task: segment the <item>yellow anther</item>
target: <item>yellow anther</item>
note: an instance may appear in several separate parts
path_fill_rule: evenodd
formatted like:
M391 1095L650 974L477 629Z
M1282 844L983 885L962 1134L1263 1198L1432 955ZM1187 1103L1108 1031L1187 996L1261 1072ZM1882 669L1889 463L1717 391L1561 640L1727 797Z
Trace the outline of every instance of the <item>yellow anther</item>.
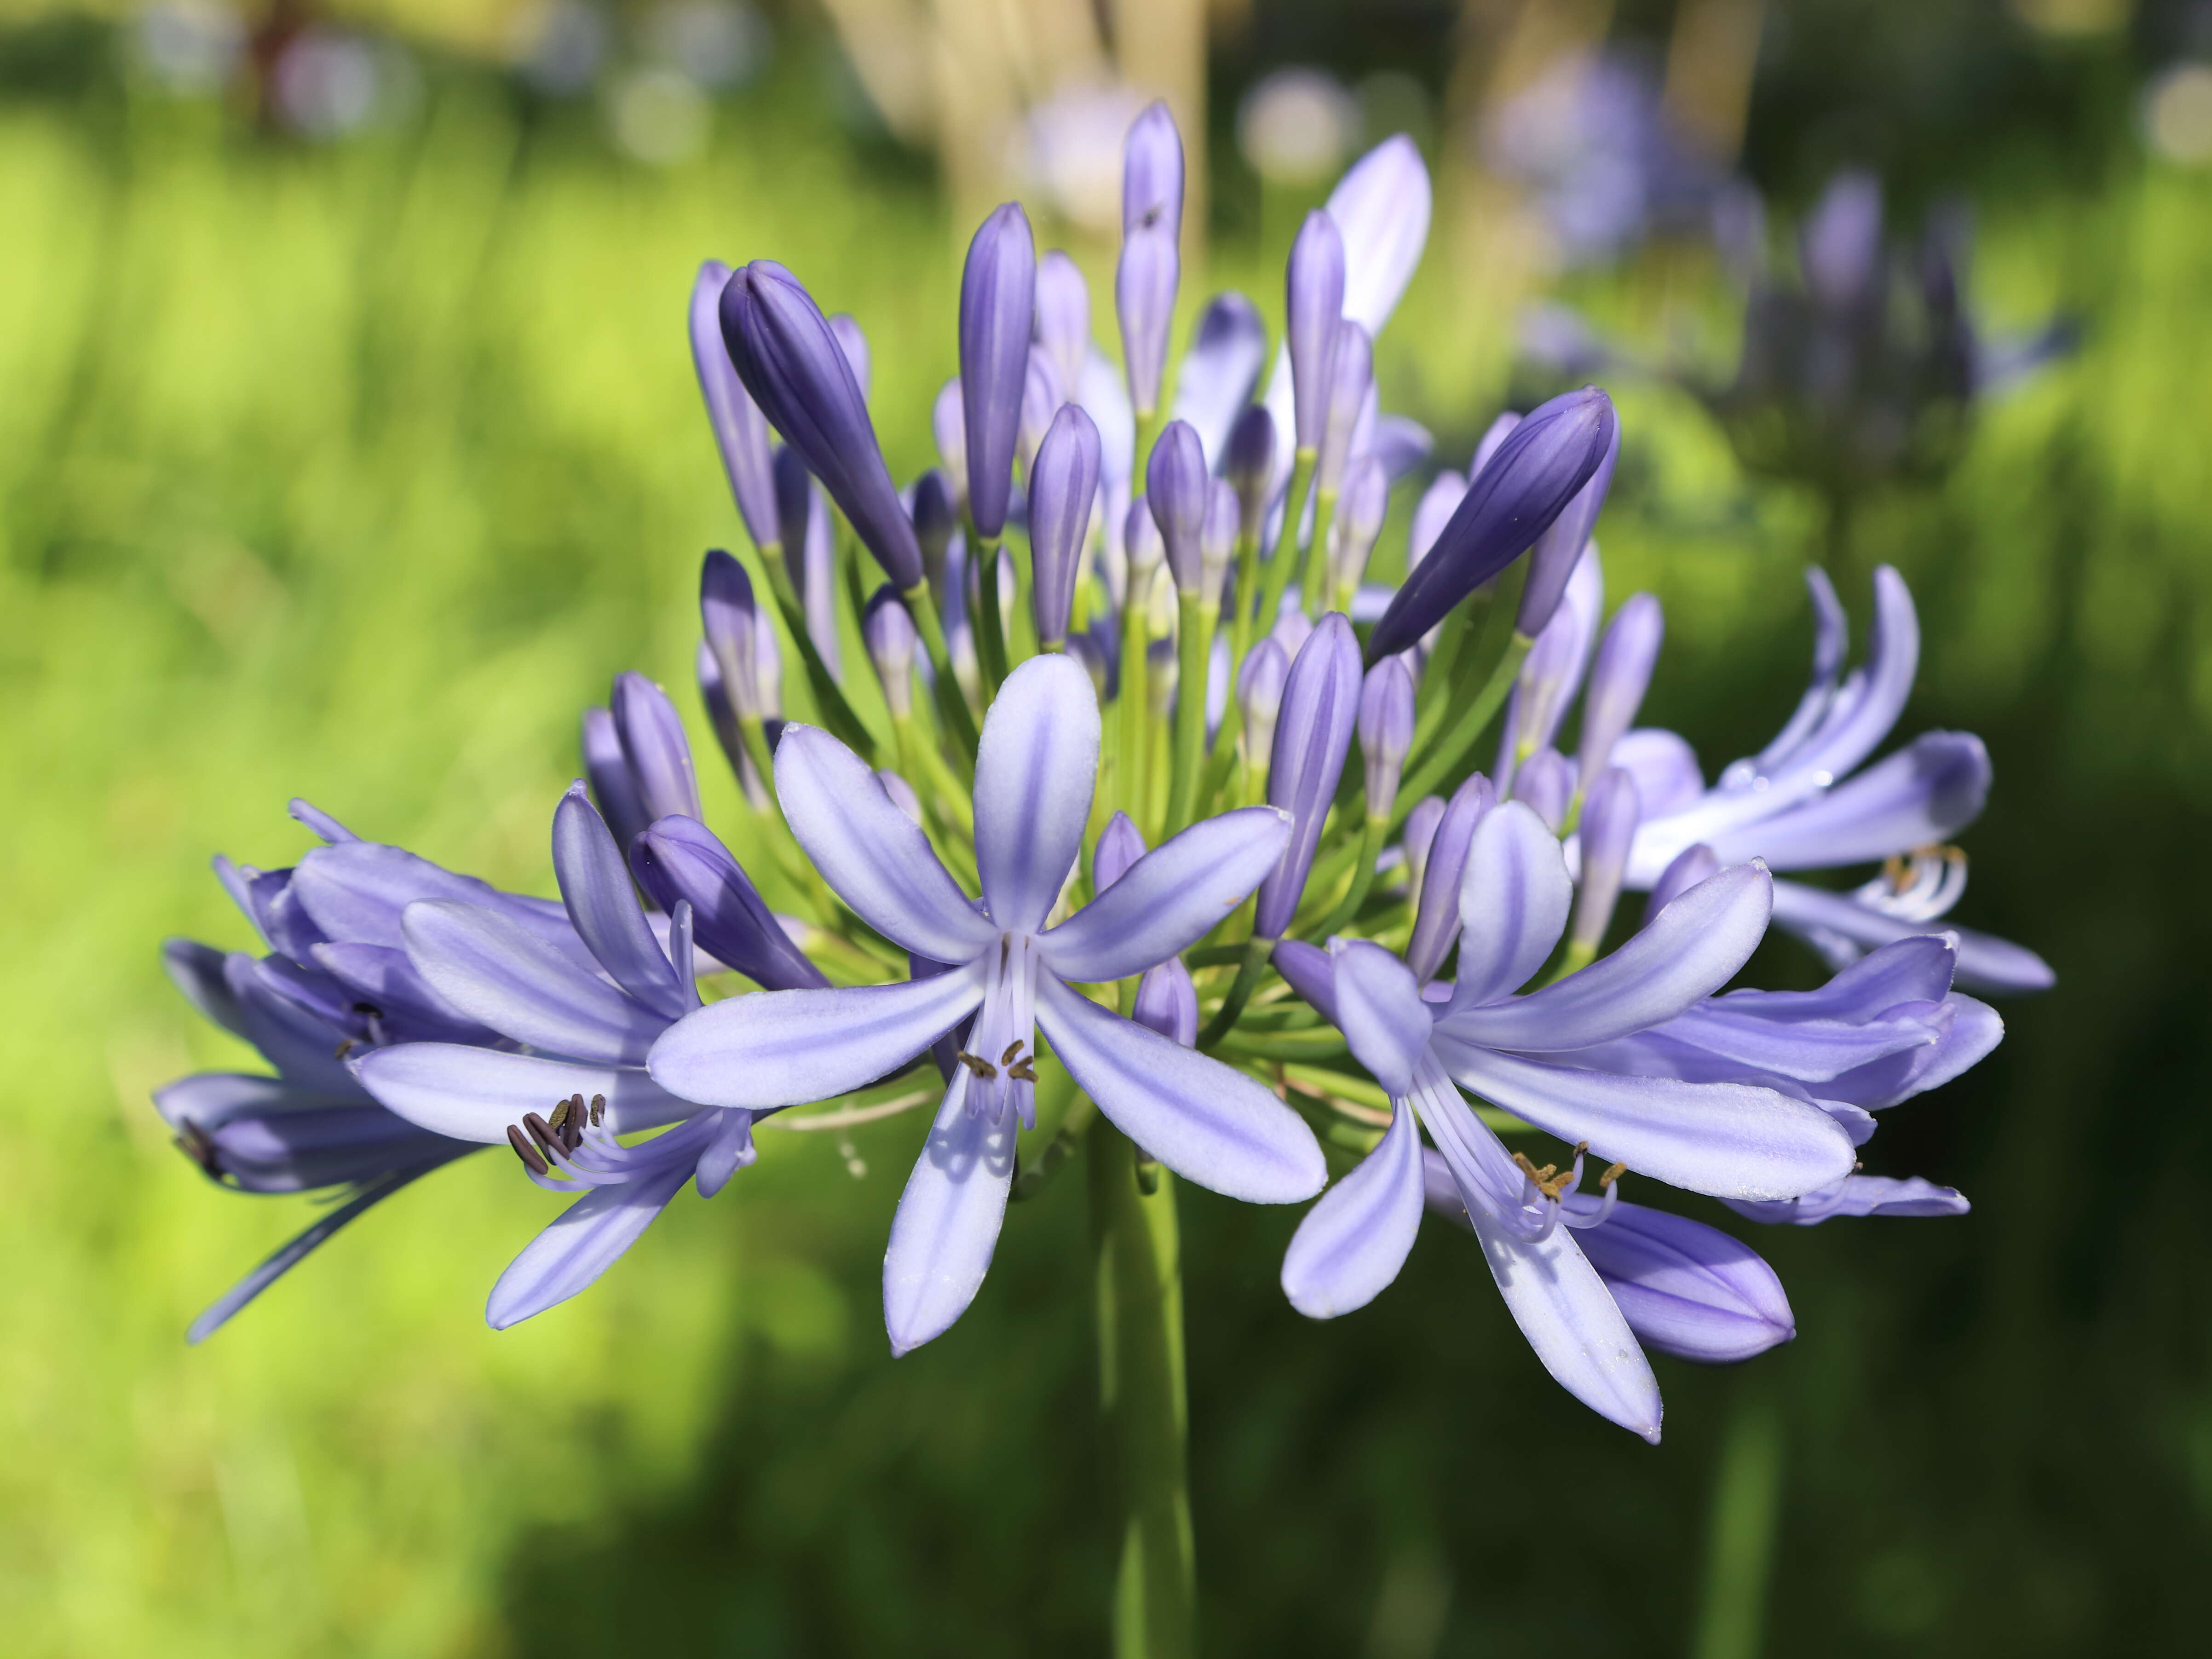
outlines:
M1609 1188L1614 1182L1627 1172L1627 1165L1617 1162L1608 1166L1601 1175L1598 1184L1601 1191Z

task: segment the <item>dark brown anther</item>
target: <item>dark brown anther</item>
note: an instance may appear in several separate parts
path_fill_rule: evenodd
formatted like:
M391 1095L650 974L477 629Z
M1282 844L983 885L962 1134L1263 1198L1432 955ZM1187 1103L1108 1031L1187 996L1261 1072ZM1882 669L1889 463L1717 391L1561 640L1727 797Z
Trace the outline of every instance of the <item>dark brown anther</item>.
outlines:
M340 1042L333 1052L332 1058L336 1060L343 1061L356 1045L356 1038L348 1037Z
M563 1154L565 1151L557 1133L540 1114L533 1112L525 1115L523 1127L540 1149Z
M573 1099L563 1099L556 1103L547 1121L548 1126L552 1131L560 1132L569 1118L575 1103Z
M1010 1079L1036 1084L1039 1080L1030 1060L1022 1060L1008 1068L1007 1074Z
M548 1164L520 1128L511 1123L506 1130L508 1141L524 1166L536 1175L544 1176L550 1174Z
M1023 1045L1018 1039L1008 1044L1000 1058L1000 1064L1007 1065L1014 1061L1019 1054Z
M975 1076L988 1080L996 1079L999 1068L988 1060L962 1051L956 1054L956 1060L968 1067Z
M589 1121L592 1127L600 1127L606 1106L605 1097L602 1095L595 1095L592 1099L589 1109Z
M176 1146L209 1176L220 1179L222 1173L217 1146L210 1136L193 1121L185 1118L179 1125L173 1140Z

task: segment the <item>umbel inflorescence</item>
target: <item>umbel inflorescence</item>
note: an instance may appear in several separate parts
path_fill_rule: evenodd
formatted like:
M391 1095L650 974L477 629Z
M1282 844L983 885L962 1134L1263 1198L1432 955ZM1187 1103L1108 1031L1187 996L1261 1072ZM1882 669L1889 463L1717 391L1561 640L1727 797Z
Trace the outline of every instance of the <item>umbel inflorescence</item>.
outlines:
M1954 836L1980 812L1990 767L1972 736L1935 732L1873 763L1914 682L1918 632L1905 585L1882 569L1866 659L1847 673L1844 613L1817 571L1812 681L1771 744L1708 782L1686 741L1635 720L1662 644L1659 603L1638 593L1606 617L1595 526L1622 440L1611 401L1589 387L1493 424L1467 471L1438 471L1418 498L1401 586L1365 581L1393 489L1431 468L1427 434L1378 408L1371 350L1421 254L1431 198L1419 153L1401 137L1363 158L1296 239L1279 347L1242 295L1214 298L1170 365L1182 217L1181 142L1158 106L1128 135L1115 365L1093 341L1093 301L1073 260L1036 252L1018 204L992 214L969 248L957 319L961 369L932 411L944 464L900 490L884 465L868 407L868 344L778 264L702 266L690 315L698 376L751 556L706 556L697 678L712 729L741 783L775 909L703 818L683 720L665 692L631 673L584 720L585 771L552 817L558 903L501 891L293 805L324 843L285 871L216 864L266 954L172 941L167 962L184 993L274 1069L188 1076L156 1096L180 1146L217 1182L255 1193L337 1189L344 1200L201 1317L197 1340L363 1209L456 1158L492 1145L569 1205L498 1279L488 1317L503 1328L584 1291L690 1182L710 1197L757 1157L762 1127L823 1128L930 1108L888 1236L883 1300L895 1352L944 1334L982 1285L1009 1200L1039 1190L1100 1116L1137 1149L1129 1180L1176 1176L1252 1203L1311 1203L1282 1264L1284 1292L1316 1319L1349 1313L1389 1285L1428 1210L1466 1228L1539 1359L1594 1410L1656 1441L1662 1407L1644 1351L1734 1362L1790 1337L1794 1319L1776 1275L1735 1237L1638 1200L1668 1186L1717 1197L1759 1224L1964 1212L1956 1191L1861 1169L1880 1112L1959 1074L1999 1041L1999 1018L1966 991L2035 990L2051 975L2028 951L1942 922L1965 885ZM1818 992L1723 991L1773 921L1813 945L1834 974ZM1840 892L1776 874L1873 864L1882 872Z

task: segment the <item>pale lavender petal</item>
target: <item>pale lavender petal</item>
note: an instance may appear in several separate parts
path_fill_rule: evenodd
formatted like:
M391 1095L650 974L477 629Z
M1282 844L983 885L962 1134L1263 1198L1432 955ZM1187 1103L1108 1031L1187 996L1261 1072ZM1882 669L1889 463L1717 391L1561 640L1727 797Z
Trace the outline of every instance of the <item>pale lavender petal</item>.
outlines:
M1476 827L1495 804L1495 792L1487 778L1475 772L1459 786L1445 807L1428 848L1421 878L1414 923L1406 957L1417 978L1425 982L1436 975L1462 929L1461 897L1468 853Z
M965 1100L969 1073L957 1073L896 1208L883 1268L885 1326L894 1355L902 1355L945 1331L969 1305L985 1278L1001 1226L1014 1168L1018 1120L1012 1112L969 1114Z
M597 1187L573 1205L526 1246L496 1281L486 1306L486 1321L494 1329L504 1329L574 1297L590 1286L642 1235L692 1174L689 1166L680 1164L633 1182Z
M708 1005L674 1025L653 1045L648 1065L655 1082L687 1100L727 1107L771 1108L829 1099L869 1084L921 1054L981 1001L986 965L978 960L929 978L887 986L754 993Z
M413 1042L374 1049L353 1062L352 1070L362 1086L388 1109L426 1129L469 1142L496 1143L530 1111L547 1115L556 1103L574 1095L606 1102L603 1126L616 1134L658 1127L690 1115L696 1108L668 1094L641 1070L633 1067L590 1066L459 1045Z
M1752 1220L1771 1224L1814 1225L1832 1218L1879 1216L1920 1218L1967 1214L1972 1206L1956 1188L1939 1186L1919 1177L1898 1178L1850 1175L1828 1187L1793 1200L1774 1202L1729 1201L1731 1207Z
M1289 836L1289 815L1272 807L1243 808L1200 822L1138 860L1074 916L1039 937L1038 948L1048 967L1065 979L1103 982L1137 974L1174 956L1225 920L1275 865Z
M1331 1024L1338 1024L1338 1006L1334 988L1334 960L1325 948L1304 941L1292 939L1281 941L1275 948L1271 958L1273 966L1297 994L1322 1013Z
M1792 717L1754 763L1759 772L1768 775L1786 763L1795 749L1819 726L1833 698L1836 682L1848 646L1849 620L1826 573L1815 565L1805 572L1815 616L1815 645L1810 683Z
M1109 1121L1159 1163L1200 1186L1249 1202L1296 1202L1316 1194L1326 1182L1326 1166L1317 1143L1301 1117L1256 1080L1101 1008L1048 975L1038 981L1037 1019L1059 1060Z
M1777 817L1722 831L1711 842L1724 864L1757 855L1777 869L1823 868L1869 861L1950 839L1981 815L1991 780L1990 764L1982 742L1972 734L1939 732L1924 734L1905 748L1828 792Z
M2056 981L2055 973L2036 953L1994 935L1939 922L1910 921L1878 912L1845 896L1779 880L1774 885L1775 923L1802 937L1830 933L1865 951L1903 939L1930 934L1951 938L1958 952L1955 983L1964 989L1990 994L2020 994L2049 989Z
M1825 986L1809 992L1778 992L1751 988L1731 992L1711 1005L1717 1012L1753 1015L1775 1021L1816 1020L1859 1023L1879 1018L1905 1003L1939 1003L1949 992L1955 967L1955 951L1948 939L1940 934L1926 934L1887 944L1836 973Z
M1222 456L1234 421L1249 398L1265 361L1267 331L1254 305L1243 295L1231 292L1216 296L1201 313L1178 370L1173 414L1195 429L1206 457Z
M1434 1020L1411 970L1388 950L1364 940L1334 944L1335 1019L1355 1057L1395 1098L1408 1094L1414 1070L1427 1046Z
M700 1197L714 1197L738 1170L755 1163L758 1153L751 1133L756 1114L744 1109L724 1109L707 1146L697 1158L695 1176Z
M639 903L628 866L611 834L578 783L571 787L556 808L552 831L552 856L556 875L573 926L601 965L622 988L668 1018L679 1018L690 1006L672 966L658 943Z
M494 909L589 973L597 973L599 965L574 932L561 903L505 893L477 878L453 873L400 848L366 842L312 849L292 874L287 894L300 903L321 934L331 940L400 947L402 915L407 905L424 898L453 900Z
M1644 916L1646 925L1655 920L1674 899L1718 873L1720 862L1708 846L1696 842L1676 856L1666 867L1651 887Z
M1626 769L1636 779L1646 821L1676 813L1699 799L1706 787L1693 748L1678 734L1659 728L1638 728L1625 734L1613 747L1610 763Z
M1508 803L1482 815L1471 837L1460 891L1462 926L1453 1006L1457 1009L1478 1006L1506 996L1528 981L1541 968L1566 927L1573 890L1559 842L1532 811L1520 803Z
M975 854L992 930L1034 931L1042 926L1079 852L1096 782L1101 729L1096 692L1082 666L1064 655L1030 658L1008 677L986 717L977 754L975 795Z
M1632 1330L1645 1346L1679 1358L1705 1364L1736 1364L1795 1337L1795 1321L1782 1285L1771 1267L1745 1245L1711 1226L1646 1206L1618 1201L1603 1224L1577 1230L1577 1241L1608 1288Z
M1933 1048L1939 1036L1930 1021L1918 1017L1854 1023L1820 1019L1778 1022L1727 1012L1724 1000L1691 1009L1656 1028L1658 1034L1688 1042L1750 1067L1808 1084L1824 1083L1860 1067L1916 1049Z
M402 929L410 961L441 1000L473 1020L533 1048L589 1061L639 1064L667 1019L593 974L588 974L495 911L441 900L420 902L407 908Z
M2003 1022L1995 1010L1973 998L1954 993L1939 1004L1930 1021L1938 1036L1936 1042L1845 1073L1820 1086L1825 1104L1844 1101L1869 1110L1880 1110L1952 1080L1990 1054L2003 1038Z
M1401 1100L1381 1142L1352 1171L1329 1188L1301 1222L1286 1252L1279 1278L1286 1297L1298 1311L1315 1319L1332 1318L1363 1307L1396 1278L1417 1237L1424 1199L1421 1144L1413 1110Z
M776 748L775 768L778 796L793 835L825 880L859 915L885 937L912 951L941 961L966 961L994 943L998 930L979 915L940 865L924 833L889 799L864 762L836 738L816 728L795 724L786 727Z
M1855 1152L1850 1136L1824 1111L1773 1091L1731 1083L1692 1084L1671 1079L1618 1076L1504 1055L1449 1038L1440 1028L1431 1042L1447 1072L1466 1088L1571 1144L1586 1141L1598 1158L1626 1164L1632 1171L1689 1190L1742 1199L1784 1199L1816 1189L1850 1171Z
M1726 870L1682 896L1610 956L1533 994L1484 1006L1458 1006L1449 1018L1449 1028L1458 1038L1491 1047L1534 1052L1551 1052L1590 1046L1671 1019L1727 982L1748 958L1763 936L1771 908L1771 878L1755 863Z

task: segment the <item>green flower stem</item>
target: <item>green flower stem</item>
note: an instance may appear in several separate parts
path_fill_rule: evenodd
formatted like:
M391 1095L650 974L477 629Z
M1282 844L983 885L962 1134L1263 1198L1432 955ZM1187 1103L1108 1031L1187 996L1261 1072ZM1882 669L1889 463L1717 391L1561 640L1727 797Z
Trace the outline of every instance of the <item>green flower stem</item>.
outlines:
M1148 773L1149 698L1147 670L1149 581L1141 592L1133 574L1121 617L1122 629L1118 702L1121 718L1117 755L1115 790L1120 806L1139 825L1145 824L1144 799Z
M1218 608L1194 592L1178 594L1178 687L1173 738L1172 763L1163 831L1164 840L1188 826L1194 816L1200 775L1204 766L1207 678Z
M1477 696L1463 708L1455 721L1438 737L1429 753L1409 770L1401 785L1392 822L1399 821L1421 797L1437 790L1453 774L1502 707L1534 641L1516 630Z
M973 842L973 814L969 792L951 773L941 753L910 714L893 720L894 735L902 772L915 784L939 842Z
M1695 1659L1756 1659L1760 1651L1766 1592L1779 1514L1784 1441L1778 1413L1763 1395L1740 1398L1724 1438L1714 1495L1703 1611L1692 1652Z
M971 520L969 528L969 544L975 555L972 563L977 577L978 617L975 632L978 664L981 677L983 701L987 708L1010 672L999 579L1000 544L998 539L982 540L977 537Z
M979 737L974 718L954 671L935 599L926 580L902 593L932 665L935 699L945 732L952 738L957 757L965 762L961 773L970 775Z
M1317 491L1312 538L1307 550L1304 575L1302 583L1302 601L1308 617L1317 622L1324 613L1324 597L1328 591L1328 550L1339 496L1334 489L1322 489Z
M1254 639L1254 603L1258 576L1258 532L1256 527L1249 535L1240 532L1235 544L1235 568L1234 591L1238 599L1231 620L1231 670L1232 680ZM1231 708L1235 707L1235 698L1231 696Z
M1110 1491L1120 1533L1113 1612L1114 1659L1193 1659L1197 1651L1194 1547L1187 1478L1188 1424L1182 1302L1174 1178L1156 1167L1140 1174L1136 1148L1103 1116L1093 1116L1088 1132L1089 1182L1096 1260L1102 1415Z
M1304 517L1304 507L1317 459L1316 451L1303 447L1296 452L1283 518L1271 559L1268 563L1254 626L1255 638L1273 629L1297 557L1297 538Z
M1277 939L1256 934L1247 942L1237 976L1215 1017L1200 1035L1196 1047L1207 1050L1217 1045L1236 1025L1268 963Z
M1372 884L1376 866L1389 825L1389 819L1370 815L1365 820L1353 866L1351 884L1342 900L1315 931L1324 939L1352 923Z
M808 684L824 726L873 766L876 763L874 738L851 708L836 679L824 663L807 629L804 610L780 544L770 544L760 549L771 591L803 664Z

